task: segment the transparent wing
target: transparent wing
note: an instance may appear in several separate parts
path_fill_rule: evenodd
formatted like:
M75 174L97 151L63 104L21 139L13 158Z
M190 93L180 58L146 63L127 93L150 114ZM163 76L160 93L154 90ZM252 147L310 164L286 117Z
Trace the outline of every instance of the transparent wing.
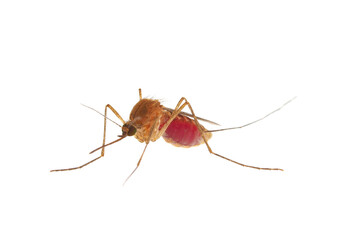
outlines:
M202 118L196 116L198 120L199 120L215 125L219 125L220 127L220 124L214 122L206 119ZM194 118L193 115L185 112L183 112L182 111L178 114L180 115L192 118L192 119ZM165 107L164 108L164 109L172 113L175 110L170 108Z

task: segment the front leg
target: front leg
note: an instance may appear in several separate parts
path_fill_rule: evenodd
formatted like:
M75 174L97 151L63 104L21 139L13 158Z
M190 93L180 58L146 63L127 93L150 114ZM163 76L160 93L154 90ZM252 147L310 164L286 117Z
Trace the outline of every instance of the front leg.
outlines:
M125 137L118 139L117 140L109 144L105 145L106 129L107 111L107 109L109 109L122 121L123 125L125 122L120 115L111 105L107 104L105 107L104 122L104 129L103 140L103 144L101 148L101 154L100 156L80 166L76 167L63 169L58 169L52 170L49 172L65 171L74 170L82 168L87 165L99 159L104 156L105 152L104 148L106 146L121 140ZM91 152L92 153L95 151L100 149L100 148L97 149Z

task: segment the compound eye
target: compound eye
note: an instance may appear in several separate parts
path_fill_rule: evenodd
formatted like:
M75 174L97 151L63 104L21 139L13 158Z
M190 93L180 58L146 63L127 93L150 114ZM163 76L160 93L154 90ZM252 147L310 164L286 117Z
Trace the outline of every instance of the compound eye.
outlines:
M137 131L135 127L131 125L130 124L128 131L127 136L133 136L136 132Z

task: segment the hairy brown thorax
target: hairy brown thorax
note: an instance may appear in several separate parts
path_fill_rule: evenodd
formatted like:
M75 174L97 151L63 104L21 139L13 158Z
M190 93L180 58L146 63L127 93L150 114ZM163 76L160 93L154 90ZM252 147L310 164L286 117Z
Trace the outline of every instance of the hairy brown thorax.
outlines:
M150 140L155 141L160 137L156 135L162 120L168 119L166 114L171 114L164 110L163 107L158 100L146 99L141 99L133 108L130 114L129 122L138 129L134 137L141 142L146 141L149 137L152 126L156 123L154 127L154 131ZM156 122L157 119L157 124Z

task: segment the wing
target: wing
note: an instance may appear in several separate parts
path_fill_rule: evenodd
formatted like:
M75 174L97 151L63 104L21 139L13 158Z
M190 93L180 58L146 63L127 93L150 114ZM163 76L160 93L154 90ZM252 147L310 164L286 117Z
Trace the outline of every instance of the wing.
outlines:
M202 121L215 125L219 125L220 127L220 124L214 122L206 119L202 118L196 116L197 119ZM192 118L193 119L194 119L193 115L185 112L183 112L182 111L178 114L180 115ZM165 107L164 108L164 109L172 113L175 110L170 108Z

